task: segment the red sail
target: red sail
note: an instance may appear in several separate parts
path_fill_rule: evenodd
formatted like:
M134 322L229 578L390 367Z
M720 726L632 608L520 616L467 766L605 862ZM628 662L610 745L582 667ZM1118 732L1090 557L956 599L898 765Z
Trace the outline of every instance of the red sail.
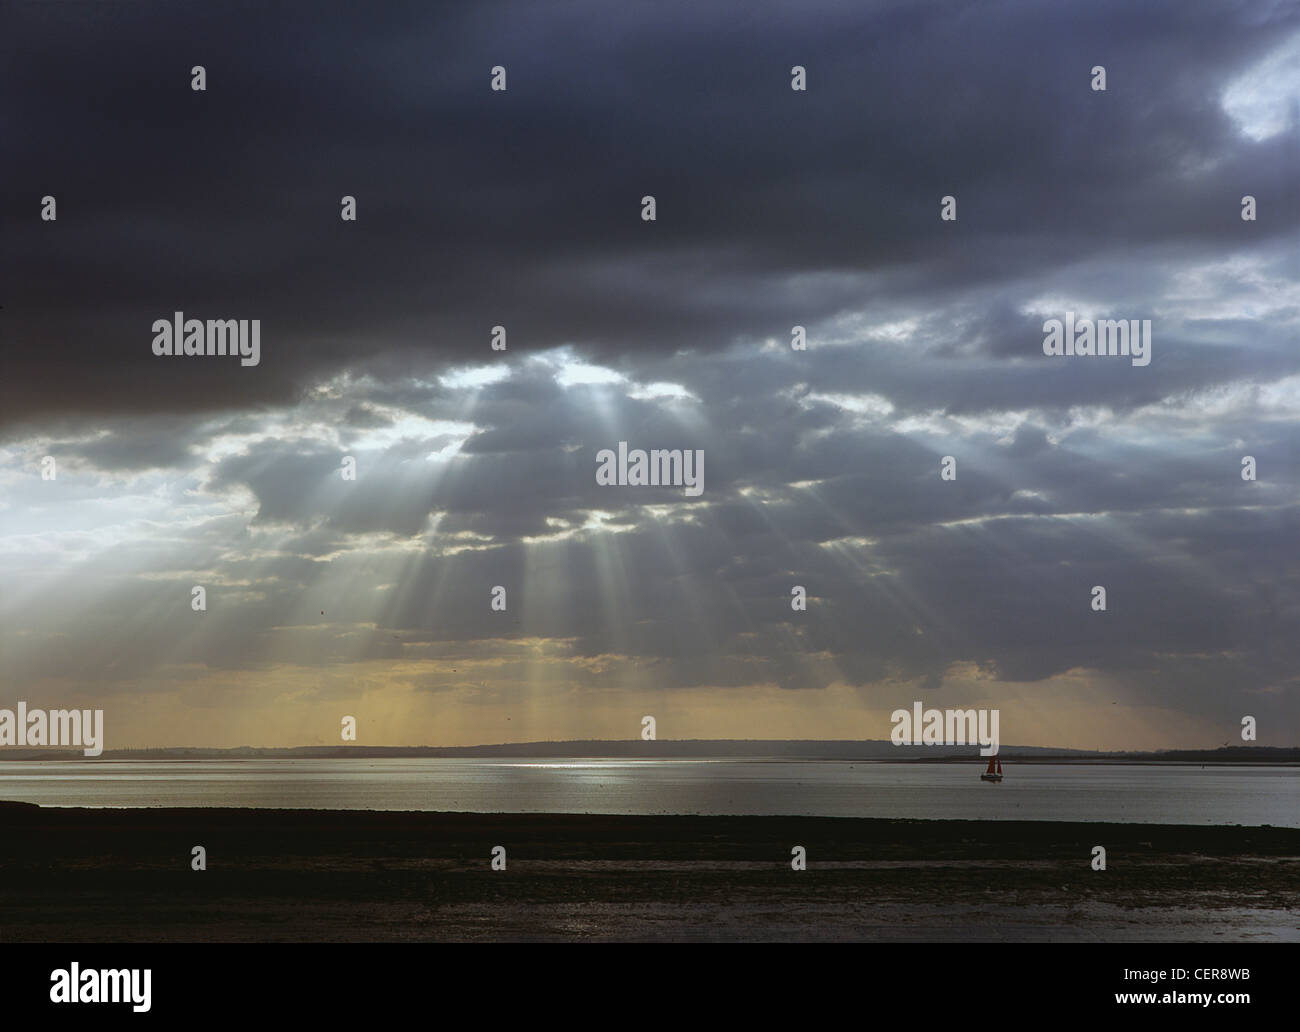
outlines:
M999 762L996 756L990 756L989 763L986 773L991 775L995 773L995 763L999 763Z
M1000 759L1000 757L996 757L997 761L997 768L996 773L1000 775L1002 774L1002 769Z

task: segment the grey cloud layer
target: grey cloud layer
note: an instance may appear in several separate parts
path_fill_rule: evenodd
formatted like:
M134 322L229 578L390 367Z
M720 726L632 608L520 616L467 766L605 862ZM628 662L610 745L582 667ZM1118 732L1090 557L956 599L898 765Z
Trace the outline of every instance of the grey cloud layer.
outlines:
M0 420L29 422L59 412L186 410L292 400L304 379L392 355L436 365L482 353L490 325L507 324L519 349L577 342L612 359L688 346L709 349L843 311L903 301L922 311L939 295L1158 244L1181 258L1290 239L1300 221L1293 132L1257 142L1241 135L1217 102L1226 83L1300 26L1295 5L1145 7L1121 3L1081 5L668 4L624 10L600 4L322 7L307 19L254 4L215 14L190 6L141 4L86 19L61 4L8 9L0 83L16 98L6 130L10 203L3 208L6 353ZM255 376L228 363L159 362L146 349L152 319L174 312L263 319L264 361ZM1267 216L1245 231L1235 212L1246 182ZM50 192L61 201L57 226L38 222L35 201ZM1086 89L1087 70L1100 61L1112 70L1107 94ZM637 218L642 193L658 196L661 221L648 227ZM959 195L959 225L939 223L938 197ZM358 197L361 221L346 225L336 217L343 193ZM511 90L488 91L488 67L506 64ZM792 63L811 69L806 95L787 88ZM209 67L208 93L188 90L190 64Z

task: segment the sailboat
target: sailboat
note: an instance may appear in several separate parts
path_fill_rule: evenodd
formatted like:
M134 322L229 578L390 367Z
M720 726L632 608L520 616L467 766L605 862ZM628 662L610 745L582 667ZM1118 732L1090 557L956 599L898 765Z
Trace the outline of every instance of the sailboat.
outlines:
M988 767L986 772L980 775L981 780L992 782L1000 782L1004 779L999 755L990 756Z

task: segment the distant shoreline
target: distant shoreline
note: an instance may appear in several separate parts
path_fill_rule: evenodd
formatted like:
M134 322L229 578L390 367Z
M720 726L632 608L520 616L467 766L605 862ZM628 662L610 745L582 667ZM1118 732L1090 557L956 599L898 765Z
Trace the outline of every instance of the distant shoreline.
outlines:
M55 827L127 825L131 828L205 826L332 827L345 823L406 829L455 828L460 831L541 830L545 827L572 833L587 829L603 836L622 834L626 830L655 832L655 842L686 841L699 829L710 832L704 838L716 838L717 824L741 841L761 841L776 828L782 834L791 827L833 832L839 840L863 844L896 840L899 832L922 833L926 841L967 840L973 833L979 841L997 842L1022 841L1026 836L1047 841L1071 839L1081 830L1094 836L1101 828L1125 841L1156 838L1163 847L1211 845L1226 855L1239 851L1243 843L1300 858L1300 829L1265 824L1257 826L1034 820L866 817L806 815L607 814L603 813L504 812L256 807L122 807L54 806L0 799L0 831L15 830L25 824Z
M139 760L447 758L508 759L564 758L573 759L725 759L916 763L984 763L975 746L894 746L888 741L639 740L635 741L593 741L539 742L453 747L308 746L285 748L242 747L230 749L191 748L107 749L98 757L85 757L80 749L0 748L0 761ZM1002 746L1001 758L1018 763L1132 764L1300 765L1300 747L1237 746L1208 750L1131 751L1106 753L1024 746Z

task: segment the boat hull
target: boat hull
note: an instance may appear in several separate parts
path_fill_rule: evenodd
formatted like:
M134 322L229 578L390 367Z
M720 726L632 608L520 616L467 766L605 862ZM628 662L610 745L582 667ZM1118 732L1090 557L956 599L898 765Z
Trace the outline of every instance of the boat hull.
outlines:
M980 775L981 780L992 782L1001 782L1003 779L1003 775L999 774L990 774L986 773Z

